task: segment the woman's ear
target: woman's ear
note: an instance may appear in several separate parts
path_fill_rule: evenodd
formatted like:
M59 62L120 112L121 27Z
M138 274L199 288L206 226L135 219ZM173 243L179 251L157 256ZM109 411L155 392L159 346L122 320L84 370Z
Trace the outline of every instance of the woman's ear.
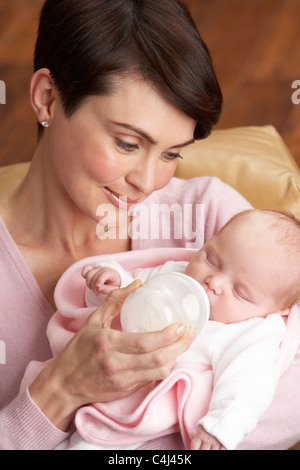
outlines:
M51 122L54 110L55 96L55 89L53 80L49 69L43 68L36 71L32 77L31 81L30 92L30 98L31 104L37 116L38 121L41 123L45 121Z

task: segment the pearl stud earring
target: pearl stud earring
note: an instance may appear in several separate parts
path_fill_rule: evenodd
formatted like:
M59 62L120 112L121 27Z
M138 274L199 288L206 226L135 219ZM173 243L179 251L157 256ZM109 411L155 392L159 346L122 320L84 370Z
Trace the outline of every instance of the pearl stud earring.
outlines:
M41 123L43 127L47 128L48 126L49 128L49 121L45 120L43 121L41 122L43 123Z

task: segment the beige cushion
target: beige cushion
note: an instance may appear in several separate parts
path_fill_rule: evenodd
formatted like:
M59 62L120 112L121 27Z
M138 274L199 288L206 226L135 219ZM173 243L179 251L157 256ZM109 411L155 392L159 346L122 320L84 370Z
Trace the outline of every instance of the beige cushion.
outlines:
M11 189L13 189L22 181L28 170L30 163L26 162L24 163L19 163L11 165L0 167L0 194L6 192Z
M300 218L300 171L280 136L272 125L262 127L243 127L225 130L216 130L205 140L197 142L182 152L183 160L179 162L176 176L188 179L192 177L205 175L216 176L236 189L255 207L283 210L288 210Z

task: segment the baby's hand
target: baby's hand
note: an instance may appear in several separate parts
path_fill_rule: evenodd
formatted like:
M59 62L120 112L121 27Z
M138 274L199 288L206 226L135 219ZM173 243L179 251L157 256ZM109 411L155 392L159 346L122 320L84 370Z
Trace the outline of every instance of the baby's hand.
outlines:
M107 294L113 290L119 288L121 283L121 278L117 271L107 267L96 266L86 265L82 270L82 276L86 279L87 287L92 290L95 295L103 294Z
M226 450L224 446L213 436L208 433L201 425L198 425L197 431L191 442L190 449L191 450Z

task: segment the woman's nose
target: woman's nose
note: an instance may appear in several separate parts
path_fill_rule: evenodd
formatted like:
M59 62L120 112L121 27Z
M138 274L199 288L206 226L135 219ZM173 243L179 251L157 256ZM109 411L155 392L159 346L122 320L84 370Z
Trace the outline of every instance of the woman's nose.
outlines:
M221 275L214 275L216 276L211 276L207 277L206 282L208 286L216 295L220 295L223 293L224 285L224 281Z
M139 192L145 195L151 194L156 188L157 162L150 158L148 159L144 159L130 171L126 177L126 181L131 185L136 188Z

